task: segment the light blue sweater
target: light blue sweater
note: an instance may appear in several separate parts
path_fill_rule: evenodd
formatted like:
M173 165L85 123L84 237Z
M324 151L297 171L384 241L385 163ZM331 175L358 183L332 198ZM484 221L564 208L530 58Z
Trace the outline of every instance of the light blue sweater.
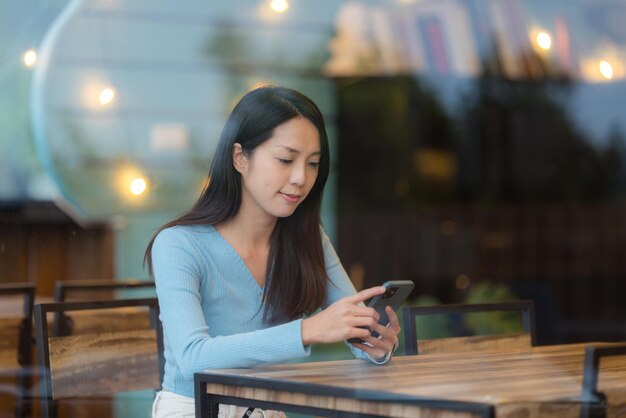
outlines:
M178 226L162 230L155 239L152 249L153 268L160 308L160 317L164 328L165 364L164 389L184 396L193 397L193 373L208 368L245 368L264 363L278 363L310 355L310 346L303 346L301 331L302 318L271 327L263 321L263 292L247 267L233 247L211 226ZM345 296L355 293L355 289L342 266L327 236L323 234L323 245L328 275L330 279L325 307ZM355 355L360 358L366 358L363 352L350 346Z

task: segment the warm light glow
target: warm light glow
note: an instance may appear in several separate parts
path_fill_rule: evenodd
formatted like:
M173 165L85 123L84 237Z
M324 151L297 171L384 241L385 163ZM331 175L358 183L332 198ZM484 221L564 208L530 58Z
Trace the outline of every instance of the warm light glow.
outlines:
M263 87L273 86L274 84L268 81L258 81L251 84L248 90L249 91L255 90L255 89Z
M144 193L147 189L147 182L144 178L140 177L139 177L132 180L129 187L130 191L133 195L138 196Z
M456 222L452 220L443 220L440 225L441 233L444 235L452 235L456 232L457 226Z
M200 193L203 193L209 185L210 181L210 176L206 176L208 177L203 178L200 186Z
M461 290L465 290L466 289L470 286L471 282L471 281L470 277L465 274L459 274L456 278L455 282L457 289Z
M130 204L137 205L141 205L150 187L149 179L141 168L130 165L120 166L116 173L115 188L120 195Z
M276 12L278 13L282 13L286 11L289 7L289 3L285 0L271 0L270 5L271 9Z
M37 54L33 49L29 49L23 54L22 58L24 63L26 67L31 68L36 64L37 58Z
M612 79L614 75L614 71L613 67L608 61L602 60L599 64L599 70L601 74L605 79L610 80Z
M537 34L535 39L536 41L537 46L541 49L546 51L550 49L552 44L552 39L550 35L546 32L542 31Z
M116 94L114 89L109 87L105 87L107 88L102 89L99 96L99 101L101 105L107 105L111 103L115 98Z
M608 49L591 57L582 57L580 63L580 71L582 79L592 82L605 83L626 78L626 68L624 64L624 57L613 51Z

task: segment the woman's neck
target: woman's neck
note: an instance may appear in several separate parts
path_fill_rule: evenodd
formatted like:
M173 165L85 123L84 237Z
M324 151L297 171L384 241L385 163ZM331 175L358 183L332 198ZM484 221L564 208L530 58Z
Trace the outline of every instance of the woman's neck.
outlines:
M240 212L228 221L218 225L215 227L222 236L233 246L247 252L254 252L256 249L268 247L272 233L276 224L276 217L272 220L268 219L261 219L251 216L246 216Z
M240 216L236 216L228 222L217 225L215 228L221 235L233 248L239 255L248 268L254 279L261 289L265 287L271 235L276 222L268 223L262 223L252 217Z

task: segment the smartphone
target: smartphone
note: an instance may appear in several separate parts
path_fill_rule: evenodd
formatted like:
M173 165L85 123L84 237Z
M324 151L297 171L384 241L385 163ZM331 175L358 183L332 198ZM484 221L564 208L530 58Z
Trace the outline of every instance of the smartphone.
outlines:
M380 317L378 323L385 326L390 322L385 311L386 306L390 306L397 312L403 302L407 299L414 287L414 282L407 280L400 280L398 281L391 281L385 282L382 286L386 288L386 290L382 295L378 295L374 297L368 302L367 306L373 308L379 313ZM360 343L365 342L359 338L352 338L347 341L353 343ZM380 335L376 332L372 330L372 336L377 337Z

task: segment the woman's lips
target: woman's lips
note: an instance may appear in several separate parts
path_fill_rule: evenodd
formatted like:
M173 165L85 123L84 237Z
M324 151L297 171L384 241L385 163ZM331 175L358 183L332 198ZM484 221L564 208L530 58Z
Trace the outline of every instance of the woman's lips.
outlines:
M299 201L300 197L301 196L297 195L288 194L280 192L281 195L287 202L292 203L296 203Z

